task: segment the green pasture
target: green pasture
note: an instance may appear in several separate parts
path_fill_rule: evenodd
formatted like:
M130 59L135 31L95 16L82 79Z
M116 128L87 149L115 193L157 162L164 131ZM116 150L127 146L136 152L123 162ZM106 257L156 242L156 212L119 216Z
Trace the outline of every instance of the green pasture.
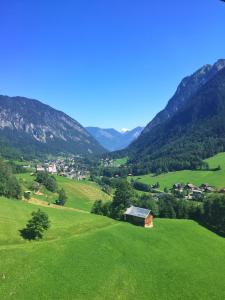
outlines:
M59 188L64 188L68 197L68 199L65 206L76 208L84 210L90 211L94 201L99 199L106 200L110 200L111 198L110 196L102 191L100 186L93 182L85 180L81 181L73 180L63 177L55 176ZM52 193L46 190L43 186L40 191L43 195L32 194L32 197L52 203L54 203L57 198L57 193ZM22 185L24 190L29 189L30 184L34 181L35 177L31 175L27 173L23 174L16 175Z
M184 220L178 220L156 219L154 229L146 229L134 226L127 223L114 221L104 217L72 211L66 211L49 208L40 208L48 213L52 226L43 241L26 242L19 237L18 230L24 226L32 211L38 208L23 202L0 198L0 294L2 300L14 299L19 300L41 300L104 299L110 300L121 299L184 300L188 299L221 300L225 298L225 240L192 221Z
M124 158L115 159L113 160L113 164L115 167L119 167L127 163L128 159L128 157L122 157Z
M225 153L220 153L206 160L209 163L210 169L217 168L220 164L221 170L217 171L195 171L187 170L172 172L167 173L156 176L153 174L149 174L142 176L136 176L132 179L137 179L144 183L149 184L154 184L159 181L160 185L160 189L162 190L165 188L171 188L174 183L192 183L196 185L199 185L203 183L207 183L214 186L219 189L220 188L225 188Z

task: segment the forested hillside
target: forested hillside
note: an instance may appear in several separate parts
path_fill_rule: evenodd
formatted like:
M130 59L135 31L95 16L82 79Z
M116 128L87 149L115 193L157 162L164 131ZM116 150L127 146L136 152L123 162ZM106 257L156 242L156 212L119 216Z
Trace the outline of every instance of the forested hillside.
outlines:
M219 152L225 151L225 69L221 68L212 79L208 81L171 117L148 130L145 129L139 138L127 149L126 154L129 153L135 173L162 172L173 170L207 168L207 165L202 160Z

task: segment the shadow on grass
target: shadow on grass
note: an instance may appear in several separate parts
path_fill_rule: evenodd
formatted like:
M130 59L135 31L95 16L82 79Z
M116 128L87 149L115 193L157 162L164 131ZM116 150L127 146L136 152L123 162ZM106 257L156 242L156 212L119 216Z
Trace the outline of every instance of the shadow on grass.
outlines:
M225 231L218 230L218 229L210 225L203 222L198 221L198 224L206 228L216 234L224 238L225 238Z

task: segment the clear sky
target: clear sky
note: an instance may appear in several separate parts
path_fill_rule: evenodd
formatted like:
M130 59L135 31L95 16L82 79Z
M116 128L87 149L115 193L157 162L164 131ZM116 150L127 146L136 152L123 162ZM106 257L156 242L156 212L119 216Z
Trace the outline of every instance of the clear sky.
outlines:
M12 96L19 95L38 99L68 114L85 126L113 127L119 129L123 127L130 128L148 123L157 112L163 108L174 92L180 80L206 63L213 63L220 58L225 58L225 3L217 0L114 0L0 0L0 93Z

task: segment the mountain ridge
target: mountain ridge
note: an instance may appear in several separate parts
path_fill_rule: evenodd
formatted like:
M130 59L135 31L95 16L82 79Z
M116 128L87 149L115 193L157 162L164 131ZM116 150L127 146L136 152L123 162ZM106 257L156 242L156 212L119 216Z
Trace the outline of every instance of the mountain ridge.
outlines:
M142 172L146 173L151 172L165 172L175 170L201 168L205 166L202 160L222 151L225 151L225 120L223 116L225 115L225 60L220 60L210 68L215 68L215 74L203 84L200 84L197 89L179 108L175 113L157 124L151 121L143 131L139 138L130 145L126 150L126 155L127 153L131 156L130 163L135 164L136 172L138 173Z
M206 83L216 75L216 73L225 67L225 59L219 59L216 63L212 65L208 64L204 65L192 74L183 78L177 88L174 95L170 99L164 109L158 113L156 115L147 125L143 131L144 133L150 130L155 126L165 121L174 115L197 91Z
M82 154L103 153L104 150L98 143L85 129L81 124L61 111L55 109L48 105L43 103L38 100L18 96L12 97L0 95L0 139L13 148L19 149L22 152L29 153L33 152L34 155L47 153L50 154L68 153L75 154Z

